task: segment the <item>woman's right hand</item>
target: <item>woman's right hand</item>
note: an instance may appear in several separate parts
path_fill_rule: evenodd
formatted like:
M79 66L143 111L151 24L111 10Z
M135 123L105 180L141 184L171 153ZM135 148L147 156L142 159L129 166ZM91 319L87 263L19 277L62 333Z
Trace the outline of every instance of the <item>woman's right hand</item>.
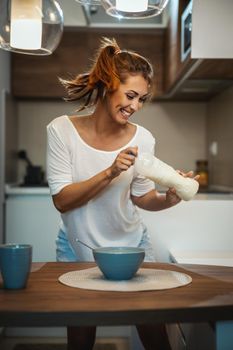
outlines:
M121 172L126 171L133 165L135 161L135 157L137 157L138 151L138 147L128 147L120 152L117 156L110 168L107 169L107 171L109 178L113 179L121 174Z

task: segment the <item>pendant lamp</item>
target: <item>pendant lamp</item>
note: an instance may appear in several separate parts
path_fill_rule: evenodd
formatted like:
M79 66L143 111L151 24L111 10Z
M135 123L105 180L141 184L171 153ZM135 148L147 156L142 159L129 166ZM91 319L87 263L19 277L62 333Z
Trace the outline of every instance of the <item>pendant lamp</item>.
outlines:
M163 11L167 4L169 0L131 0L133 1L127 0L101 0L101 3L105 10L108 15L122 19L142 19L152 17L159 15Z
M90 5L88 6L93 5L101 5L101 1L99 0L75 0L82 5Z
M0 48L9 51L31 55L50 55L57 47L61 39L63 31L63 13L58 3L53 0L0 0Z

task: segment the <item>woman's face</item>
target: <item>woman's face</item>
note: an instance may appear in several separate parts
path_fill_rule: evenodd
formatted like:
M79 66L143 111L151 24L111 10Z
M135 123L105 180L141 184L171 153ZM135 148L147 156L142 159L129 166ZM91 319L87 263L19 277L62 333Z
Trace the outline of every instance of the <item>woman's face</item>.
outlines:
M118 123L123 124L127 123L129 119L133 114L135 112L142 108L142 107L149 95L148 82L144 79L142 75L129 75L125 82L119 84L118 89L106 95L106 104L107 112L112 119Z

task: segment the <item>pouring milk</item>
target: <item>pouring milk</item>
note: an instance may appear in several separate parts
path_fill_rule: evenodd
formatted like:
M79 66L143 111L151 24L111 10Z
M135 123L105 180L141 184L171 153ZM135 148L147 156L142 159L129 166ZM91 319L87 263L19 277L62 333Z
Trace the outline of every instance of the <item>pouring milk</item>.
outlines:
M178 196L182 199L186 201L192 199L197 192L199 188L199 183L195 179L184 177L178 173L175 169L170 166L149 153L141 153L135 160L135 167L138 173L152 180L156 183L163 186L171 188L171 187L175 188Z

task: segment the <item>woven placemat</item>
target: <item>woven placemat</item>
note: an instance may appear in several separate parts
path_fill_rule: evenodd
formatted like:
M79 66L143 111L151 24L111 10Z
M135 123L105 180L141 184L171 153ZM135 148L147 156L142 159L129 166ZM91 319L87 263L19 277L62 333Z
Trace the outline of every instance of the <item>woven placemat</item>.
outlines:
M184 286L192 282L192 279L189 275L175 271L144 268L139 269L137 273L131 280L123 281L115 281L106 279L97 267L87 269L69 272L64 274L59 277L59 281L67 286L84 289L94 290L127 292L136 291L161 290L174 288Z

